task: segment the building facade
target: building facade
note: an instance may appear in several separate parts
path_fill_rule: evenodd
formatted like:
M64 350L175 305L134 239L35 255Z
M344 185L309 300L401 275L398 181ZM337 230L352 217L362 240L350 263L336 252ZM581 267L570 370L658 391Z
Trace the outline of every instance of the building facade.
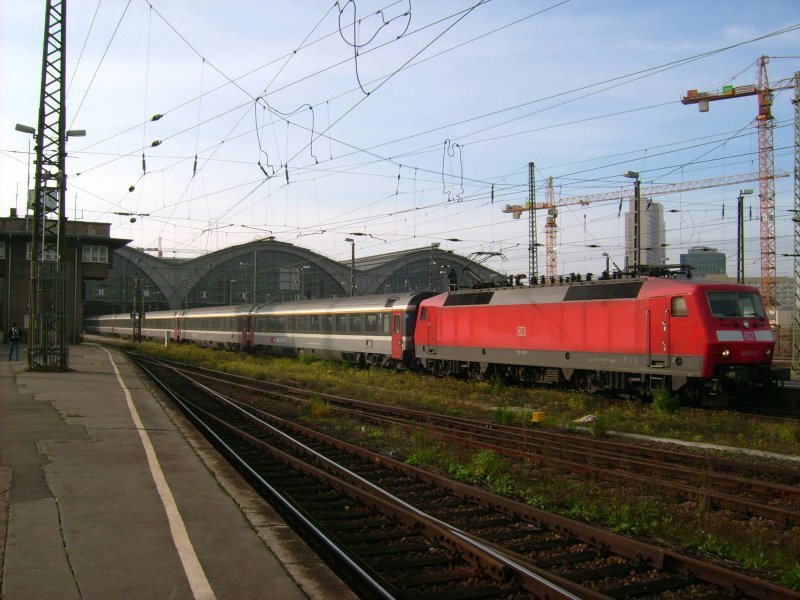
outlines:
M65 228L65 255L62 260L67 269L65 318L66 326L66 342L75 344L81 340L85 288L87 282L106 280L113 264L114 251L126 245L130 240L110 238L110 224L104 223L67 221ZM13 208L9 217L0 219L0 308L1 332L6 332L13 322L17 322L26 338L29 325L29 302L31 275L31 241L33 222L30 217L17 217ZM57 260L58 256L45 256L44 261Z
M680 255L680 265L691 267L692 278L703 278L710 275L726 275L726 255L717 251L715 248L699 247L691 247L687 253Z
M642 211L640 230L640 246L641 252L640 261L641 265L656 267L664 265L666 261L666 247L665 226L663 216L663 205L648 199L641 199ZM635 260L635 200L631 200L628 211L625 215L625 262L627 267L633 267Z
M502 275L453 252L441 249L437 244L417 249L338 262L299 246L266 238L185 260L163 258L126 246L115 250L113 265L106 278L89 282L85 291L85 311L87 315L132 312L135 287L140 288L144 311L221 306L235 304L251 304L343 296L409 292L424 290L439 291L471 287L480 282L503 280Z

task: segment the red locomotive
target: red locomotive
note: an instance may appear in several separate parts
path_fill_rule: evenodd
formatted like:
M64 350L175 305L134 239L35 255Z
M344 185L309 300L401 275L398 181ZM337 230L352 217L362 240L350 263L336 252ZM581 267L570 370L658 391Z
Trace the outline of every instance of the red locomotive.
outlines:
M417 358L425 369L433 372L462 375L494 373L521 381L557 383L566 382L596 390L612 390L650 395L650 391L663 386L693 400L727 396L748 385L769 383L771 376L771 362L775 341L756 288L735 284L707 283L676 279L646 278L591 281L551 287L526 287L450 292L421 301L415 338Z

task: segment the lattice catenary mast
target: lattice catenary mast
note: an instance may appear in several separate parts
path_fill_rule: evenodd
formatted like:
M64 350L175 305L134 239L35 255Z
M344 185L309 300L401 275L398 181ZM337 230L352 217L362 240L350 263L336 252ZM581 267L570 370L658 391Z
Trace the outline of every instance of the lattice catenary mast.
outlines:
M68 370L68 346L66 336L66 288L69 277L68 265L65 261L65 144L68 133L66 129L65 98L66 0L48 0L46 6L40 102L36 140L36 161L31 250L31 272L29 306L28 369Z

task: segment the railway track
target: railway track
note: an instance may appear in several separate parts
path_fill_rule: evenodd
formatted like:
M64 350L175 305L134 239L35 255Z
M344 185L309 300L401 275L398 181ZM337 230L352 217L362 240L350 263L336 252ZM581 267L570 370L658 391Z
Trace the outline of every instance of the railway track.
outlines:
M720 598L733 596L759 598L800 598L799 594L750 577L526 506L350 445L226 396L234 386L204 374L180 372L176 369L149 361L140 365L154 375L198 425L239 468L299 526L312 533L318 548L333 562L353 572L349 578L366 597L424 598L612 598L635 597L660 598ZM254 396L266 393L240 381L236 387ZM213 380L227 392L214 391L208 384Z
M233 376L182 365L178 369L201 378L210 387L253 403L257 407L265 405L265 399L307 403L311 397L321 398L342 415L384 427L391 427L412 431L422 426L427 433L436 435L445 442L477 449L489 449L505 456L581 475L588 478L654 490L677 501L689 500L702 503L705 508L733 511L744 517L754 516L771 520L786 526L800 526L800 466L786 464L745 462L727 457L696 454L668 449L495 424L399 407L395 407L313 392L304 389Z

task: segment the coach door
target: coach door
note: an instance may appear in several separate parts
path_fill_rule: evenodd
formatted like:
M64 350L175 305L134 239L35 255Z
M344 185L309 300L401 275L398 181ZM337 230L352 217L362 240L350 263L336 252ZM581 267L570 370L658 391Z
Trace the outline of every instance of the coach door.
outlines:
M669 341L670 331L670 325L669 298L661 297L651 299L648 314L649 359L648 363L650 367L659 368L665 368L669 366L670 362L670 345Z
M245 349L248 345L248 323L249 319L247 315L243 315L239 317L239 324L241 332L240 347Z
M403 356L403 311L394 311L391 313L391 357L396 360L402 360Z

